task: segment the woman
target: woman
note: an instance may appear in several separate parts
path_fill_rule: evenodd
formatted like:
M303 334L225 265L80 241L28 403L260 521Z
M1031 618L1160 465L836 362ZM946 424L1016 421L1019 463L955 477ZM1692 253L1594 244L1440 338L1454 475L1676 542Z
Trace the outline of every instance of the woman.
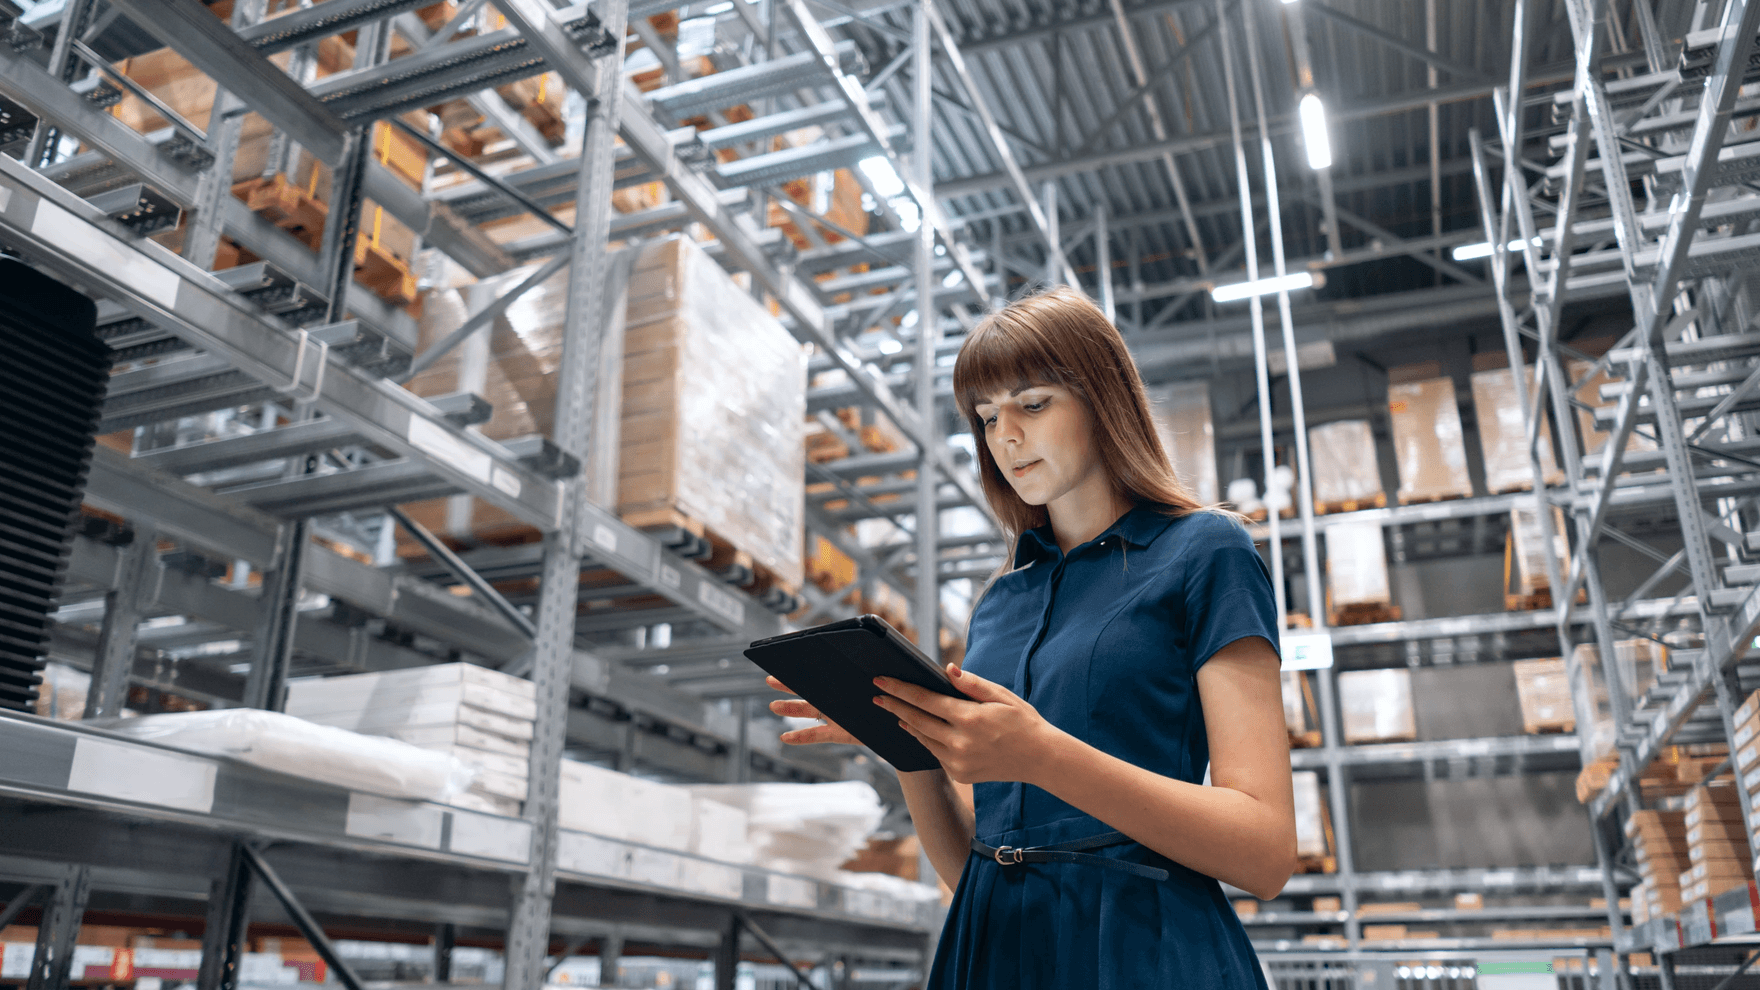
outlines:
M1085 296L1060 287L1016 302L979 323L963 345L954 370L954 393L974 432L985 497L1013 538L1013 555L972 611L964 669L948 664L949 676L970 700L950 699L895 680L878 679L876 700L937 757L943 769L899 774L917 832L938 873L958 885L929 979L930 988L1265 988L1253 950L1218 880L1267 899L1280 892L1296 863L1290 763L1281 709L1275 602L1264 565L1235 516L1202 507L1176 478L1154 429L1141 379L1120 334ZM841 728L829 723L784 734L787 743L854 742ZM783 716L821 717L803 700L782 700L770 707Z

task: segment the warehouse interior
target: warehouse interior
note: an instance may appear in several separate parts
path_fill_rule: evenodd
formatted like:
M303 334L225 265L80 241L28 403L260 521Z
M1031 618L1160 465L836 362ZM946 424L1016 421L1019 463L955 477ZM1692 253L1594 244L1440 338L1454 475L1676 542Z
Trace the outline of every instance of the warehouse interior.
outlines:
M1760 665L1760 284L1746 267L1760 250L1760 2L1707 0L0 0L0 989L228 990L309 983L857 990L923 987L951 895L921 852L895 771L860 747L788 747L749 642L870 613L950 663L962 658L973 600L1010 557L1010 537L985 501L950 379L957 350L984 314L1049 285L1076 286L1118 326L1141 371L1175 470L1200 499L1244 513L1276 590L1301 868L1271 901L1226 889L1274 990L1741 990L1760 986Z

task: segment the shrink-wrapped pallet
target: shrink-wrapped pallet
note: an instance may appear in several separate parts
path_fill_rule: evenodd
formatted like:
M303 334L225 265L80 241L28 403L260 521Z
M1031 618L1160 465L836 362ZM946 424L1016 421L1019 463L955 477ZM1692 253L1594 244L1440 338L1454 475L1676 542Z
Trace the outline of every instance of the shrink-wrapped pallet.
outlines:
M673 513L741 552L792 589L801 585L804 463L805 355L784 328L691 240L674 236L608 257L607 342L599 361L617 370L602 380L621 382L621 389L601 388L594 414L596 449L585 470L588 495L639 525ZM525 293L497 320L484 343L466 344L408 383L421 396L476 391L495 407L482 431L497 440L552 432L569 275L563 272ZM411 507L419 522L458 538L499 539L528 529L507 514L480 502L437 500ZM524 268L439 297L423 311L423 347L444 336L473 310L504 294L536 269Z
M1547 590L1550 582L1547 560L1547 541L1538 508L1530 504L1512 508L1510 515L1510 564L1506 595L1519 597L1532 596ZM1568 566L1570 556L1568 539L1565 534L1565 519L1561 509L1553 506L1553 559L1563 568Z
M559 796L559 826L616 839L683 851L690 850L696 809L690 789L648 780L595 765L564 759L561 764L561 782Z
M1519 388L1510 369L1506 367L1475 372L1471 379L1477 426L1484 462L1487 489L1493 493L1533 489L1533 476L1523 424L1525 404L1533 389L1534 375L1532 366L1523 366L1524 383ZM1552 451L1549 419L1542 410L1537 447L1541 464L1547 484L1558 484L1563 478Z
M1386 605L1391 601L1382 525L1375 523L1339 523L1325 527L1327 591L1331 611L1340 612L1350 607Z
M1178 383L1149 389L1149 396L1154 410L1157 431L1174 467L1176 475L1193 493L1202 504L1209 505L1218 502L1220 495L1214 440L1214 431L1208 383L1200 380Z
M1325 828L1322 794L1317 773L1313 771L1297 771L1292 773L1296 830L1297 853L1299 857L1308 858L1325 857L1329 852Z
M1615 728L1606 680L1603 674L1598 648L1593 644L1578 644L1574 650L1574 658L1581 671L1580 675L1589 697L1589 705L1595 721L1589 732L1591 752L1599 759L1613 755L1615 744Z
M1309 429L1309 447L1315 504L1322 511L1343 511L1349 509L1363 509L1385 505L1385 495L1381 480L1375 442L1369 422L1361 420L1328 423Z
M1669 651L1665 645L1649 639L1628 639L1614 642L1616 662L1628 694L1635 701L1643 697L1656 682L1660 674L1668 668Z
M1348 744L1414 740L1416 736L1411 673L1403 668L1349 671L1337 674L1344 738Z
M1563 658L1518 660L1512 665L1524 729L1526 733L1571 732L1575 727L1574 709Z
M1406 379L1405 373L1391 378L1388 390L1390 422L1400 479L1399 498L1402 504L1472 496L1472 485L1467 469L1462 430L1453 379L1440 377Z

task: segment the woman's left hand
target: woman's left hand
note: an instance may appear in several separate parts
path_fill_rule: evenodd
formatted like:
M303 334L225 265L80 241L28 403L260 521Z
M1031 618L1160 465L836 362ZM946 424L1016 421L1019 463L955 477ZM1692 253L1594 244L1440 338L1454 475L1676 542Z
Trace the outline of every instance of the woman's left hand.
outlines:
M884 693L874 700L900 720L900 724L938 759L949 778L961 784L996 781L1026 781L1024 774L1045 765L1044 757L1063 733L1045 720L1033 706L1002 686L949 664L946 671L955 686L972 700L952 698L897 679L882 677L873 681Z

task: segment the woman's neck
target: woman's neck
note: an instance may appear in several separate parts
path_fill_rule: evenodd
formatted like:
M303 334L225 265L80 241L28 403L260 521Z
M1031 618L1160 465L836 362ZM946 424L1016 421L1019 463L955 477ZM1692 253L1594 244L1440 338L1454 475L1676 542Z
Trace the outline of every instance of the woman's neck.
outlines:
M1066 554L1076 547L1097 537L1132 508L1132 504L1117 494L1104 472L1098 472L1092 477L1045 505L1054 537L1061 551Z

